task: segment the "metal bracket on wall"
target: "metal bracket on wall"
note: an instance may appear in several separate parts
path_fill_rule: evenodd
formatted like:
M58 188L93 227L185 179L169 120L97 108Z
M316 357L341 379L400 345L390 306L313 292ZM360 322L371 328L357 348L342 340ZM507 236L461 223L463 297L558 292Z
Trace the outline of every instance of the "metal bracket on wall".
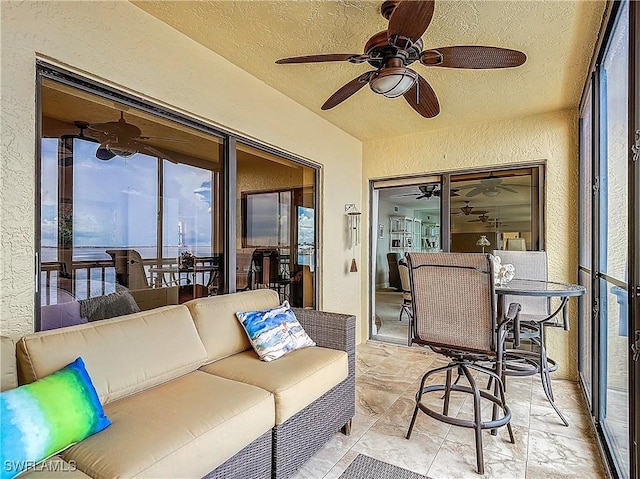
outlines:
M635 163L637 161L640 155L640 130L636 130L635 133L635 139L634 143L631 148L633 153L632 159Z

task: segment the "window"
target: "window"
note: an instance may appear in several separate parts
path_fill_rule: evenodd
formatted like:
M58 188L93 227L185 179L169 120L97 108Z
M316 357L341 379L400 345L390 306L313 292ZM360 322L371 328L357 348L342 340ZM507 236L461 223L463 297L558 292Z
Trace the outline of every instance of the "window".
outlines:
M471 173L451 176L451 245L450 252L480 252L482 247L478 242L480 236L484 236L490 244L485 247L488 251L513 249L526 250L543 250L543 238L540 233L542 217L539 210L541 192L539 186L540 167Z
M139 100L42 65L38 70L40 86L38 99L41 113L39 177L40 227L39 279L36 330L44 330L98 320L165 305L176 304L198 297L263 286L257 282L257 264L252 259L228 271L229 256L260 248L275 247L280 253L275 275L266 284L297 306L315 306L315 217L317 168L257 147L238 145L237 140L185 117L150 106ZM227 227L238 213L238 222L236 241L229 241ZM224 189L227 165L235 170L237 182ZM225 159L225 142L235 146ZM240 198L247 200L241 210Z
M243 233L242 242L242 247L273 246L286 249L291 247L291 216L292 198L294 191L290 190L284 191L253 193L242 193L242 229Z

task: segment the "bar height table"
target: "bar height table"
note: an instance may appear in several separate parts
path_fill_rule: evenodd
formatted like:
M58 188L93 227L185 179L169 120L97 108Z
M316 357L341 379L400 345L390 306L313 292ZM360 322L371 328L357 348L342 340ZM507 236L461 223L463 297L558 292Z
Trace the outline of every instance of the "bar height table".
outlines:
M585 287L575 284L536 280L514 279L506 284L496 284L495 291L498 297L498 318L503 318L503 314L506 310L505 296L529 296L553 298L560 298L560 304L548 315L529 323L539 330L540 352L539 367L543 389L548 400L563 422L568 427L568 422L555 403L552 390L548 364L549 360L546 355L544 331L545 326L561 327L565 330L569 331L568 304L569 297L578 297L586 293ZM562 322L558 322L557 317L562 311Z

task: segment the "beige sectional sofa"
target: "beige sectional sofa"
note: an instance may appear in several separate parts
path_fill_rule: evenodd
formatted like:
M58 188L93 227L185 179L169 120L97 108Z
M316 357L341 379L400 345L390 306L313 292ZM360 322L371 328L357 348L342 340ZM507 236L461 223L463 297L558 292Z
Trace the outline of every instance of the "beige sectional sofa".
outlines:
M96 478L137 477L288 478L342 426L346 432L354 413L355 317L295 308L297 318L318 346L294 351L272 362L260 361L235 315L237 311L257 310L278 306L278 295L270 290L257 290L193 300L183 305L168 306L107 320L32 334L21 338L16 345L19 381L26 384L54 372L80 356L85 363L112 426L63 451L60 457L88 476Z

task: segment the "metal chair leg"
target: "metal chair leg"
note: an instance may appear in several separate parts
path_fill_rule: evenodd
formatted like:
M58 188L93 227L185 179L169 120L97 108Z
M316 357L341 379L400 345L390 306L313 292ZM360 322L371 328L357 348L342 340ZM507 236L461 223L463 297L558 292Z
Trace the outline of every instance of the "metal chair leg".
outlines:
M567 428L569 424L566 418L557 406L554 401L548 364L548 360L546 354L546 350L544 346L544 341L543 326L540 335L540 366L541 380L544 392L547 399L562 421Z
M447 416L448 414L450 400L451 382L451 378L452 370L448 369L446 372L445 387L444 399L443 410L443 415ZM457 378L456 381L457 383Z
M482 441L482 426L481 403L481 397L479 389L476 382L467 367L463 365L461 368L470 384L473 393L474 413L474 421L475 443L477 464L478 474L484 474L483 444Z
M416 403L413 414L408 431L406 435L406 439L410 439L411 434L416 420L419 408L419 404L422 398L423 391L425 382L428 376L435 371L429 371L423 375L421 382L420 387L416 395Z

